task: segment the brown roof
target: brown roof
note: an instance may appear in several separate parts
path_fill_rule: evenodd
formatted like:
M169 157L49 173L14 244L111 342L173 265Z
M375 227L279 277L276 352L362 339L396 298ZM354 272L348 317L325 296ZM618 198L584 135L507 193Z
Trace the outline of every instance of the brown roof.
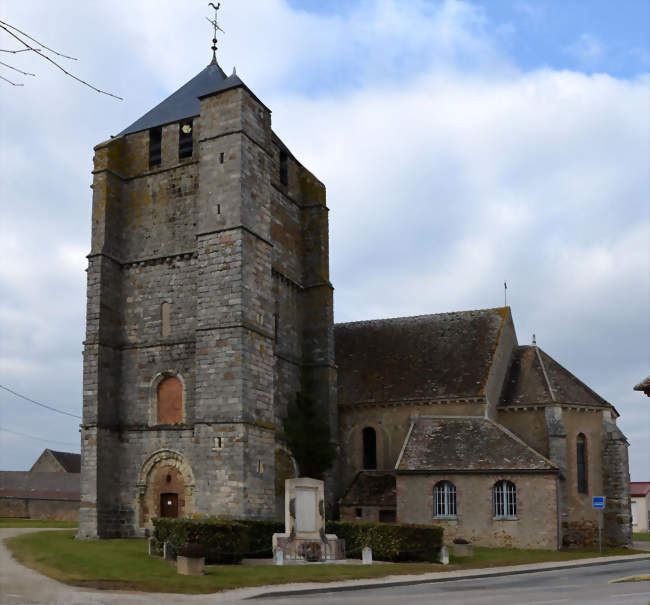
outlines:
M650 482L630 482L631 492L631 497L643 497L650 493Z
M519 346L513 353L510 369L505 381L500 404L506 406L512 406L534 404L568 403L572 404L607 407L612 407L609 403L543 351L535 346Z
M338 400L340 405L419 399L450 399L482 396L502 327L509 314L509 307L501 308L339 324L335 325L335 341L338 370Z
M415 419L409 432L405 446L395 468L399 472L515 472L556 472L557 468L553 463L531 448L509 431L494 421L485 418L455 417L422 417Z
M0 498L20 498L66 500L80 500L80 474L76 473L44 472L16 471L0 471Z
M50 452L68 473L80 473L81 463L81 455L77 453L64 452L49 450Z
M356 476L352 483L340 501L341 506L373 506L396 507L396 481L394 473L390 473L378 471L361 471Z

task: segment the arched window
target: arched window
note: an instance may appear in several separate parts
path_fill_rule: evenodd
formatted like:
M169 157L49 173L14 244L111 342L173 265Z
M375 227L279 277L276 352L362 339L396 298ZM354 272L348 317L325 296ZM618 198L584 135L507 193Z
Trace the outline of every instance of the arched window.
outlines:
M493 487L493 510L494 518L499 519L513 519L517 517L517 501L516 486L512 482L505 480L500 480Z
M434 517L456 517L457 513L456 504L456 489L454 484L449 481L440 481L434 485Z
M181 423L183 420L183 390L181 381L177 378L172 376L166 378L158 385L157 392L157 424L166 424Z
M587 453L587 442L584 434L580 433L577 437L576 442L577 477L577 492L584 494L588 493Z
M374 428L370 427L365 427L362 432L363 460L363 469L368 470L375 470L377 467L376 442L376 432Z

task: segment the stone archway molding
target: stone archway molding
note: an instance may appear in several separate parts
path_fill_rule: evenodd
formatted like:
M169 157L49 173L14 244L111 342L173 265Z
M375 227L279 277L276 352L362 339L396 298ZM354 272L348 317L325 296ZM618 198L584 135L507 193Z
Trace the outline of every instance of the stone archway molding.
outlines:
M181 496L184 500L184 516L190 516L194 511L194 500L195 478L190 466L180 452L164 448L152 453L144 462L138 474L136 483L137 487L137 496L136 509L138 513L138 528L151 528L151 512L146 515L145 510L153 511L155 507L155 489L151 484L151 477L155 470L163 465L175 468L182 478L184 488Z
M159 449L148 457L143 464L138 474L137 483L138 489L146 488L148 479L153 469L163 462L169 464L178 469L184 478L186 486L193 489L195 484L194 475L189 465L185 460L182 454L174 450L166 449Z

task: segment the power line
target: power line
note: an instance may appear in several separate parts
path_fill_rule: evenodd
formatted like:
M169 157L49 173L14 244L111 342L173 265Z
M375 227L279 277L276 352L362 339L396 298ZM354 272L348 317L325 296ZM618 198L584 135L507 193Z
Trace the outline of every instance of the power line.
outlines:
M79 443L68 442L64 442L42 438L10 430L0 426L0 430L14 435L39 441L44 442L58 444L62 445L79 446Z
M32 403L39 406L61 414L81 419L81 416L62 410L56 408L39 402L23 395L5 386L0 384L0 388L16 396Z

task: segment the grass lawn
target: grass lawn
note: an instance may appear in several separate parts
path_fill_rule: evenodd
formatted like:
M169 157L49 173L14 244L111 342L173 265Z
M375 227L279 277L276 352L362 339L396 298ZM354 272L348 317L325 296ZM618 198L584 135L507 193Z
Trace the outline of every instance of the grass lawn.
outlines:
M20 562L42 573L65 583L101 588L125 589L158 592L206 593L241 587L312 581L322 582L381 577L400 574L416 574L457 569L467 569L548 561L559 561L598 556L597 550L564 552L533 550L474 548L474 557L453 560L450 566L426 563L404 563L367 566L355 565L283 566L248 566L234 565L208 566L206 576L178 576L174 564L147 555L147 542L143 539L123 539L92 541L74 541L74 531L58 531L27 534L7 539L6 544ZM604 555L629 554L634 552L627 549L606 549Z
M640 532L636 533L633 533L633 540L638 541L650 541L650 532Z
M76 521L65 521L43 520L16 518L0 518L0 528L36 528L40 527L45 528L76 528L78 525Z

